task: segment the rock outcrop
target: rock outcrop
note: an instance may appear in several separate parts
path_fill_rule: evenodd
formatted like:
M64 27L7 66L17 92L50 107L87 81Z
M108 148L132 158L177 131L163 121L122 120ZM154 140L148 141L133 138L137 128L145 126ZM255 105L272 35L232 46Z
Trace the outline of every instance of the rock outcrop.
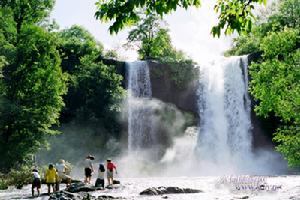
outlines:
M76 193L83 192L87 192L96 191L98 188L99 190L99 188L89 185L87 185L82 182L77 182L79 183L74 183L72 184L67 188L66 189L67 192Z
M152 187L140 192L140 195L156 195L171 194L188 193L200 193L204 192L202 190L186 188L172 187Z

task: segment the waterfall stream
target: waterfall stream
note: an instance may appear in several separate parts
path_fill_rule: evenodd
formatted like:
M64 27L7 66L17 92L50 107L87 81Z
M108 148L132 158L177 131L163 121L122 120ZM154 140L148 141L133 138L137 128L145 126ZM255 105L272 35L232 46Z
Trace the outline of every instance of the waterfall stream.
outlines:
M135 62L127 63L128 81L128 147L129 151L136 150L149 146L154 139L151 128L151 122L150 118L152 110L148 107L144 105L145 101L151 99L152 95L150 78L148 65L146 61L137 61Z
M211 63L200 67L200 77L199 98L198 102L200 115L200 131L198 137L197 151L200 155L200 158L208 162L218 165L226 166L229 168L235 167L239 168L245 161L245 159L251 157L251 144L252 140L251 133L251 122L250 118L251 104L248 92L247 56L243 57L238 57L222 58Z

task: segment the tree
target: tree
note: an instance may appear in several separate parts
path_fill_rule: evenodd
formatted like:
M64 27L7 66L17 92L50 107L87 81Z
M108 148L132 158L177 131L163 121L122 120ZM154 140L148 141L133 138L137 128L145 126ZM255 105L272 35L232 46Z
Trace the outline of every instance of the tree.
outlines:
M142 19L135 27L135 28L130 31L128 35L127 40L128 41L127 46L129 46L133 44L137 46L139 48L138 51L139 54L142 59L148 58L153 56L152 53L152 45L154 41L154 40L157 36L158 32L160 31L162 27L161 25L162 21L157 16L153 14L149 14L149 15Z
M122 77L116 73L114 66L107 66L97 60L104 54L103 49L103 45L95 40L95 38L86 30L79 26L75 25L70 28L61 31L58 34L60 44L59 48L62 59L62 69L67 72L70 78L70 81L68 85L68 92L64 97L64 101L66 105L61 116L61 123L67 123L76 120L82 124L85 125L97 124L98 127L106 128L108 132L115 134L119 131L119 125L117 122L117 115L120 107L121 100L123 96L123 90L121 86Z
M73 95L78 97L78 102L76 110L77 117L79 118L81 122L96 121L100 125L104 127L109 132L118 136L120 131L120 126L117 120L124 93L124 90L121 86L122 76L116 73L114 66L107 66L100 62L96 62L97 58L89 55L87 55L81 59L81 65L80 70L76 74L76 83Z
M117 1L111 0L107 1L99 0L96 4L98 9L95 14L96 18L105 21L113 21L113 24L109 27L110 33L117 33L126 26L134 24L141 20L140 14L142 9L142 13L147 15L152 14L156 14L162 17L164 15L176 10L179 6L186 9L191 6L200 7L200 0L174 0L170 1L160 0L152 1L154 0L121 1ZM253 17L252 11L255 3L266 3L266 0L218 0L214 10L219 13L219 21L217 25L212 28L213 35L220 36L221 30L225 28L225 34L229 34L235 30L240 33L251 30L251 28Z
M54 0L1 0L0 4L2 11L9 12L11 15L13 19L15 28L17 33L17 38L16 36L15 44L18 43L18 35L20 34L23 24L27 23L28 24L35 24L42 21L44 19L49 15L54 5Z
M64 77L60 68L60 59L55 43L55 38L50 34L38 27L25 25L22 29L17 47L20 56L17 63L4 67L4 83L6 90L4 97L6 106L1 108L1 118L0 125L1 135L0 150L2 157L0 164L0 169L13 167L17 162L23 162L28 155L35 152L45 141L45 135L57 133L51 130L51 126L56 123L61 109L64 104L61 96L65 91Z
M8 170L17 164L23 163L29 155L33 153L43 144L45 144L45 135L57 133L51 129L52 125L57 123L60 111L63 105L62 96L65 92L65 78L60 69L60 61L55 36L37 25L48 15L54 4L52 0L4 0L0 2L1 7L0 10L0 57L2 61L3 76L0 80L1 87L0 100L0 151L1 155L0 170Z
M74 24L71 28L65 29L58 33L59 43L59 50L61 55L62 61L62 67L63 71L66 71L70 74L72 74L80 64L80 59L87 55L91 55L100 56L103 52L103 45L95 40L95 39L86 29L82 27Z
M259 52L263 55L260 59L250 65L249 70L251 78L250 87L250 91L256 101L255 112L260 116L267 118L271 118L274 116L279 119L278 129L274 131L274 135L273 139L276 144L276 149L283 154L284 158L287 160L290 167L295 167L300 166L300 133L299 135L300 119L299 111L300 105L300 52L299 48L300 40L299 24L300 14L300 0L281 0L275 5L275 9L271 10L271 14L264 20L257 23L249 34L238 37L235 41L233 48L227 52L231 55L236 55L247 54L255 52Z
M263 60L257 63L252 64L250 68L250 73L252 80L250 85L251 93L259 102L255 109L258 114L267 118L271 112L275 112L275 116L281 118L281 126L275 134L274 141L278 142L277 148L284 156L288 161L290 167L300 166L300 137L299 133L300 117L300 53L300 49L296 49L297 39L299 43L299 31L291 29L286 29L277 33L269 33L262 41L260 48L263 52Z

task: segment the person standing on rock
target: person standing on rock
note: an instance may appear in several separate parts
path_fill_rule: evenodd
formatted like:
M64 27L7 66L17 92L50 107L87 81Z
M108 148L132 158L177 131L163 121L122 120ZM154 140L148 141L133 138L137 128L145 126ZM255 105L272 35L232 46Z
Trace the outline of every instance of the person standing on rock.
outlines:
M91 182L92 173L94 172L92 161L93 160L95 159L94 156L88 155L86 158L85 163L84 161L84 166L85 178L84 183L86 183L90 184Z
M67 171L69 170L65 163L65 160L61 159L60 158L59 163L56 164L57 174L58 172L58 178L57 183L58 185L57 190L59 190L59 185L63 180L67 182L66 183L67 186L71 184L71 178L68 174L67 176Z
M49 164L49 166L45 174L45 178L48 189L48 195L50 195L50 190L52 186L53 192L57 191L56 190L55 185L57 181L57 176L58 178L56 170L53 165L54 164Z
M32 197L34 197L34 190L36 187L37 191L39 197L40 194L41 184L41 178L39 174L37 169L33 169L32 172L33 176L32 189Z
M113 185L113 173L115 169L116 171L116 165L114 165L114 163L110 160L112 159L107 159L107 175L108 185ZM117 174L117 171L116 172Z
M98 177L95 183L95 187L100 187L104 188L104 175L105 169L104 164L100 163L99 166L98 173Z

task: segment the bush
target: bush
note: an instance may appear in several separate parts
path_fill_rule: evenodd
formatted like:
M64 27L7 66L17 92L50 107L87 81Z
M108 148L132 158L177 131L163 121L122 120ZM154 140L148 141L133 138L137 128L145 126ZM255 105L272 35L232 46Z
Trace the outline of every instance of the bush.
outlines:
M10 185L14 186L18 189L20 189L24 186L22 185L30 184L32 181L32 177L31 168L28 166L22 166L17 169L13 169L1 180L7 180L3 182L5 183L10 186ZM0 184L1 186L1 182Z
M8 185L6 181L4 179L0 178L0 190L4 190L8 189Z

